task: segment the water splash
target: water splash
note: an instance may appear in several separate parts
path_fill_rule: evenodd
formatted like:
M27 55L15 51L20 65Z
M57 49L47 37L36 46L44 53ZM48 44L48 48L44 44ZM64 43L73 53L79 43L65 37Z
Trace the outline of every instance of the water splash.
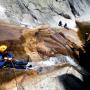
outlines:
M51 57L42 61L38 62L29 62L26 66L26 70L30 70L30 69L38 71L39 73L43 73L48 72L55 69L56 66L70 66L74 67L77 71L83 74L87 74L85 70L81 67L77 64L79 63L75 63L77 62L72 58L69 56L62 55L58 55L54 57Z

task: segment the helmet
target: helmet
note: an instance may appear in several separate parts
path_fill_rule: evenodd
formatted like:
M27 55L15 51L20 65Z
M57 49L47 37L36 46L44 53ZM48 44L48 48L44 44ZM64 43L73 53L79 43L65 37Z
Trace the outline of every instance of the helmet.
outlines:
M7 48L7 45L1 45L0 48L0 52L4 52Z

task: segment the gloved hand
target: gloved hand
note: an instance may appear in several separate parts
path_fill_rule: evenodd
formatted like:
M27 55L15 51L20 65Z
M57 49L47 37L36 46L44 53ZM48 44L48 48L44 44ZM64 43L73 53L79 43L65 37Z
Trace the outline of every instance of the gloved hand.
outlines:
M12 58L4 57L4 60L7 61L12 61Z

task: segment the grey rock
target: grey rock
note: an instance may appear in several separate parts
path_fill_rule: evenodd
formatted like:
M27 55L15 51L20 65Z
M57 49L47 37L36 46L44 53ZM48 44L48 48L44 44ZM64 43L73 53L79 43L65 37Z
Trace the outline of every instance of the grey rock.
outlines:
M90 1L88 0L0 0L0 19L4 20L11 23L19 24L28 25L29 27L38 25L39 24L48 24L52 26L58 26L58 22L59 22L61 18L65 18L69 20L76 19L74 18L80 17L87 12L89 12L90 6Z

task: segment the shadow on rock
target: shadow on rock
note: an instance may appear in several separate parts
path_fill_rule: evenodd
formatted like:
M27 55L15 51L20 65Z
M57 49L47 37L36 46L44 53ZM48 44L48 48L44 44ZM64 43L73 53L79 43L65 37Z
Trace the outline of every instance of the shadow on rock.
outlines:
M79 63L82 67L86 68L84 69L87 70L90 74L90 40L89 40L85 43L84 48L86 52L87 53L80 52L80 59ZM90 90L90 76L83 76L84 83L85 83L88 89L89 90Z
M65 89L66 90L89 90L85 87L85 83L78 78L71 74L65 74L63 75L58 77L60 82L62 83Z

